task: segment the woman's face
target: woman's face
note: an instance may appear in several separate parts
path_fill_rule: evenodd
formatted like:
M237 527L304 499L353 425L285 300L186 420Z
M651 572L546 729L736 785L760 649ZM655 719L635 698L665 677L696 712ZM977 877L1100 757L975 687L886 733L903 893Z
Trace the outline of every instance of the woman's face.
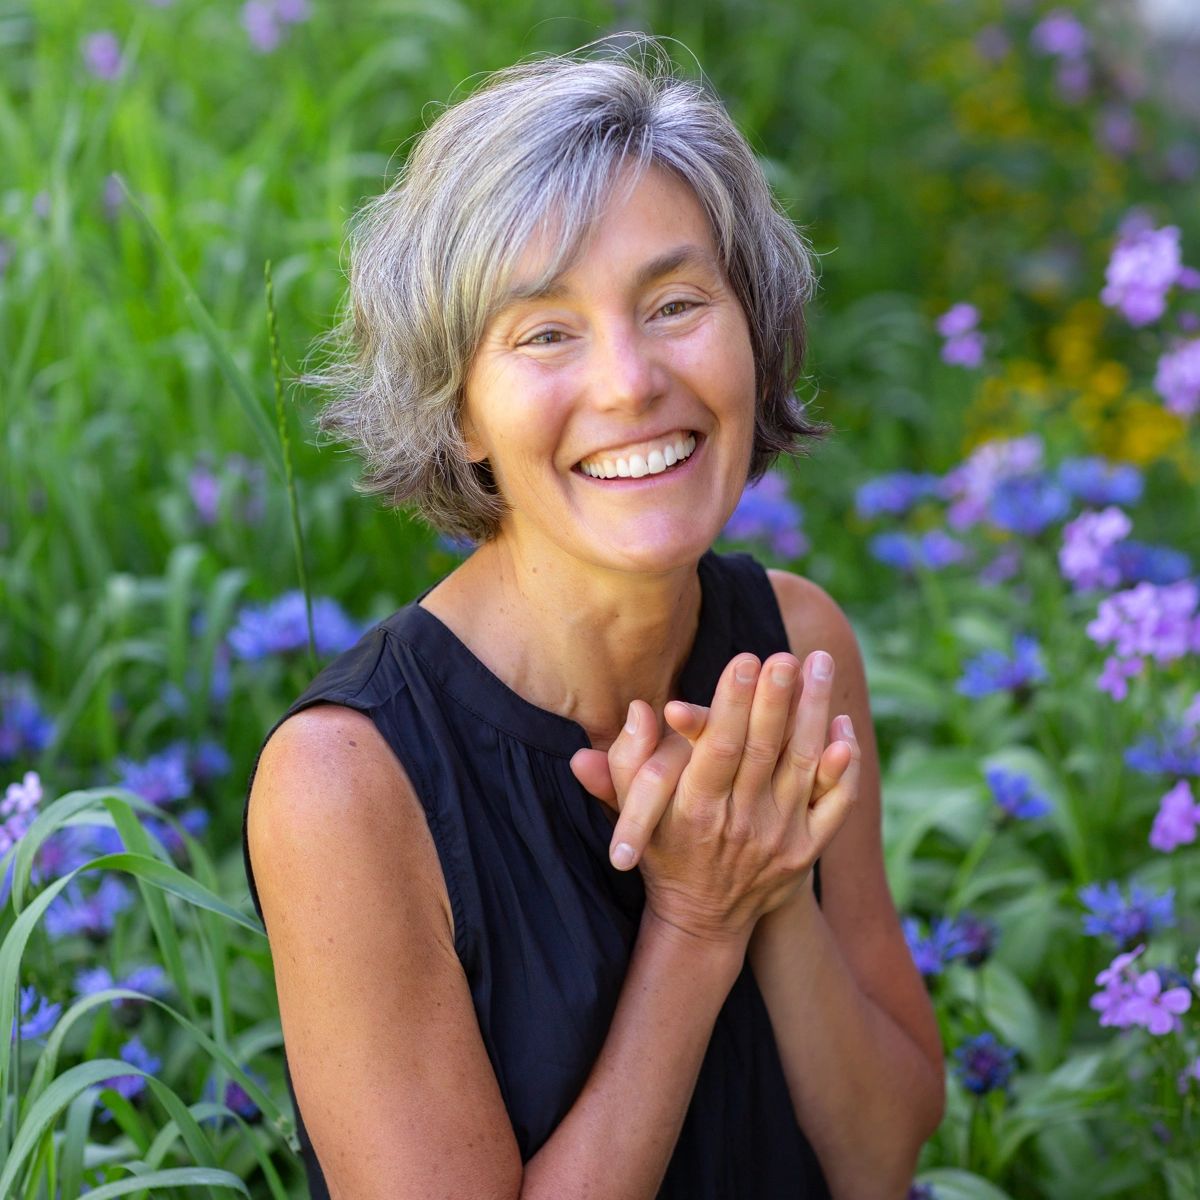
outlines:
M755 415L755 365L746 317L722 271L708 220L691 189L661 168L651 167L628 197L610 202L573 267L556 278L550 295L512 301L492 319L472 363L466 384L462 431L473 460L487 459L509 511L501 524L500 539L513 539L534 558L550 552L616 570L664 571L694 562L711 545L739 500L749 470ZM536 237L519 260L514 290L537 276L541 250Z

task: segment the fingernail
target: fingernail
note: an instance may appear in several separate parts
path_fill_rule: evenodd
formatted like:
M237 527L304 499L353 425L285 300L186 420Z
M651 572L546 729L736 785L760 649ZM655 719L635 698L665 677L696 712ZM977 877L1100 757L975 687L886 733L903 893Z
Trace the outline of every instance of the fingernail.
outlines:
M830 678L832 667L832 659L826 652L818 652L815 656L812 665L812 675L816 679L824 680Z
M753 659L746 659L741 661L735 669L735 676L738 681L744 683L752 681L755 677L757 667Z
M626 870L633 865L635 857L635 850L628 844L623 842L618 844L612 852L611 857L613 864L617 869Z
M639 718L634 704L632 701L629 707L625 729L626 733L635 734L637 731Z
M786 686L792 683L794 678L795 672L794 667L789 663L782 663L774 666L771 671L771 677L774 683L781 686Z

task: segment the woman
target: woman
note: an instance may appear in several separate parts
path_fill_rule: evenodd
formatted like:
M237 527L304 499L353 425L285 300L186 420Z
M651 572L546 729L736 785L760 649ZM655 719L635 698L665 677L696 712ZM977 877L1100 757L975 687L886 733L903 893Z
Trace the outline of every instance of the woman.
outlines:
M431 124L393 187L369 206L356 231L342 358L318 379L337 391L324 422L364 454L367 487L417 507L438 529L479 543L457 570L378 626L324 671L267 738L247 805L247 874L271 943L290 1073L313 1195L343 1198L677 1198L900 1197L942 1110L942 1054L932 1010L901 933L882 867L878 765L861 659L850 624L834 600L805 578L710 549L749 479L826 428L807 423L794 396L811 275L805 244L774 203L756 160L717 100L673 73L653 41L650 56L555 57L507 68Z

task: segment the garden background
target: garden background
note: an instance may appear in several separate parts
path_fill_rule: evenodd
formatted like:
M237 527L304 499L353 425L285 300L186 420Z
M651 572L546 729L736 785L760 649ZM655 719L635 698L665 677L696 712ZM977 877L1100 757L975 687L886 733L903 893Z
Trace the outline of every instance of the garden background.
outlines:
M812 576L850 612L865 652L884 767L888 869L912 948L934 997L948 1053L949 1112L923 1156L914 1197L1200 1198L1200 611L1200 336L1200 73L1200 16L1185 2L1046 4L1034 0L576 1L413 0L1 0L0 5L0 788L0 1030L0 1182L0 1197L302 1195L266 944L247 897L238 839L246 777L262 736L323 661L454 566L461 549L354 493L355 462L313 442L314 396L291 383L341 300L346 219L387 182L421 122L490 69L627 28L675 37L681 70L703 69L762 158L777 193L821 257L804 396L838 431L812 458L782 466L744 497L726 542Z

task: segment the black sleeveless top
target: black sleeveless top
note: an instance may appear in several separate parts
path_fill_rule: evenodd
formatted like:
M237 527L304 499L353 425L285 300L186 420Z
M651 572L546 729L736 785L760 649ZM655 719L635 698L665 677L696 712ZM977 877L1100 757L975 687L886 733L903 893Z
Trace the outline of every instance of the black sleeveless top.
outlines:
M414 601L383 621L323 670L282 719L320 701L343 705L368 714L403 766L426 814L452 905L455 949L466 974L483 1038L525 1163L537 1152L572 1107L604 1043L637 935L645 896L639 871L619 872L608 861L613 819L576 781L568 766L572 754L591 743L578 723L527 702L487 669L441 620ZM798 1127L766 1007L747 960L716 1021L659 1200L806 1200L830 1196L816 1156ZM683 699L709 705L721 672L735 653L750 651L762 658L790 647L767 573L750 555L709 552L699 562L702 601L698 632L678 685ZM297 1105L297 1131L313 1200L328 1200L328 1189ZM245 867L254 906L262 918L243 828Z

